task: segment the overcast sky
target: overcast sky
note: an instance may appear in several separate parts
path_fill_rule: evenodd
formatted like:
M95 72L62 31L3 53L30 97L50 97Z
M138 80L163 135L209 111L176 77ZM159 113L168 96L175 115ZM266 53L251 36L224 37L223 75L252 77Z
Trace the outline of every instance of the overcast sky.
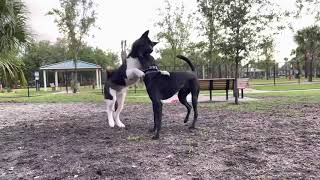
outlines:
M109 49L115 52L119 53L121 49L120 40L126 40L131 43L138 38L146 30L150 29L150 37L155 37L156 29L154 25L157 20L157 9L164 7L164 0L94 0L98 4L97 9L98 17L97 24L101 30L95 29L90 33L95 35L89 39L88 43L93 46L97 46L105 50ZM54 42L59 35L58 29L54 23L54 17L44 15L53 8L59 7L59 0L22 0L26 3L29 13L29 26L32 30L35 39L40 40L48 40ZM284 57L289 57L292 49L296 47L295 43L293 41L293 33L289 30L283 30L275 39L275 60L282 63ZM313 20L309 17L298 20L293 21L294 29L299 29L313 24ZM187 11L196 11L196 0L184 0ZM283 7L288 8L294 8L294 0L281 0L280 2Z

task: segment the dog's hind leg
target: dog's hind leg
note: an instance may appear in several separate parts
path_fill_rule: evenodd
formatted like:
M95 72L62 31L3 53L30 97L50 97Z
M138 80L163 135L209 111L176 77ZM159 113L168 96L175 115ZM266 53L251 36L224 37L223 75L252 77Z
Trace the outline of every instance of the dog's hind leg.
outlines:
M191 92L185 89L181 89L178 94L178 96L180 103L184 105L187 109L187 114L184 120L184 123L188 122L190 113L191 112L191 108L192 108L190 104L188 103L186 97L187 99L187 95Z
M162 104L159 99L159 103L158 101L154 101L152 102L153 106L154 118L155 127L156 131L154 136L151 138L155 140L158 139L159 139L159 135L161 127L162 115Z
M120 121L120 117L119 117L121 112L123 108L126 95L126 89L121 90L123 91L117 92L116 96L117 96L118 107L114 113L114 117L115 123L118 127L125 127L125 125Z
M156 118L156 114L153 110L154 120L154 124L153 128L149 129L150 134L151 133L154 133L156 130L156 122L157 116Z
M192 123L190 127L188 128L193 129L195 129L195 124L197 120L198 116L197 104L198 104L199 89L197 88L198 89L193 89L195 90L191 91L192 97L192 104L194 111L194 118Z
M107 90L109 91L104 93L108 93L108 96L105 96L106 99L105 100L107 108L108 123L110 127L114 127L115 123L114 121L113 114L115 106L116 98L116 91L110 88Z

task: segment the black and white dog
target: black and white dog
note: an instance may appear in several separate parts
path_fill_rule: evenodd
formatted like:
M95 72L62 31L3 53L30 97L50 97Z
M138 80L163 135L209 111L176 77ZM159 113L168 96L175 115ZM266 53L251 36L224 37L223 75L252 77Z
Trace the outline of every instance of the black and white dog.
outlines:
M149 31L146 31L140 38L133 43L131 51L128 55L126 60L126 64L122 64L117 70L107 72L107 79L105 83L104 92L104 96L107 107L107 111L108 121L110 127L114 127L116 123L117 127L126 127L120 120L119 116L121 111L122 111L128 86L135 84L141 77L144 77L145 73L141 70L143 70L139 60L144 56L149 55L153 52L153 48L157 43L150 40L148 36ZM162 74L170 74L165 71L161 71Z
M181 55L176 56L186 62L187 62L193 72L170 72L170 76L162 74L158 69L155 64L155 60L150 54L146 54L143 58L138 58L141 63L145 73L144 80L145 85L149 96L152 102L154 117L154 127L150 131L156 133L151 139L159 139L159 134L161 126L162 116L162 104L161 100L167 99L171 97L178 92L178 96L179 100L187 109L187 114L184 120L184 124L188 121L191 110L193 106L194 112L194 116L192 124L189 128L194 130L198 115L197 108L198 99L199 91L199 84L198 79L196 75L194 66L189 59ZM192 96L192 107L191 107L186 98L190 92Z

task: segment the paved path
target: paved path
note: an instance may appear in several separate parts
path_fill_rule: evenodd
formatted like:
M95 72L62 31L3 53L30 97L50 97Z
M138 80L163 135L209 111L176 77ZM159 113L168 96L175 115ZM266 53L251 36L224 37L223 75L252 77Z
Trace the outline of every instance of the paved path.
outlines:
M301 92L316 91L320 91L320 89L314 89L296 90L288 90L270 91L261 90L251 89L250 88L245 90L244 94L249 94L268 93L278 93L297 92ZM227 101L225 95L225 93L214 93L217 95L213 95L212 100L214 102L225 102ZM163 103L172 103L179 102L178 98L176 95L166 100L163 100ZM210 99L208 95L202 95L204 94L200 95L198 101L201 102L210 102ZM248 101L252 101L259 100L259 99L247 97L242 98L244 99L240 98L239 99L240 102ZM232 97L232 93L230 93L229 97L228 102L233 102L235 101L233 95ZM187 98L188 102L191 102L191 97L189 94Z
M210 101L210 97L205 95L200 95L198 99L198 102L230 102L234 103L235 101L234 97L230 97L230 95L228 100L227 101L225 96L214 96L212 97L212 101ZM174 96L166 100L161 101L164 103L179 103L179 101L177 95L174 95ZM241 98L239 98L239 102L252 101L259 100L255 98L244 97L243 99ZM191 102L191 95L188 95L187 97L187 101L190 102Z
M320 91L320 89L304 89L288 90L271 90L273 91L269 90L259 90L248 88L249 89L245 89L245 93L250 93L248 94L253 93L253 94L258 93L277 93L281 92L279 93L288 92L300 92L315 91Z

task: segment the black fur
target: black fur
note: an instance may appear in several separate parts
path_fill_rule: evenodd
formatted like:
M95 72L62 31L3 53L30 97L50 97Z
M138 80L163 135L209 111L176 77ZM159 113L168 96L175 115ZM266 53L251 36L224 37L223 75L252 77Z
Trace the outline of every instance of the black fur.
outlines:
M194 118L192 123L189 129L194 129L198 114L197 110L197 106L199 91L199 84L198 79L195 73L195 69L193 65L189 59L183 56L179 55L177 57L187 62L191 68L193 72L170 72L170 76L161 74L159 70L152 69L145 72L144 82L149 96L152 102L154 115L154 126L151 130L151 132L156 132L152 139L158 139L162 121L162 104L161 100L171 98L177 91L179 100L187 109L187 114L184 120L184 124L188 121L190 113L192 108L186 99L187 96L190 92L192 96L192 104L194 111ZM155 60L150 54L146 55L139 59L144 68L149 69L146 67L155 66Z
M127 77L126 73L127 67L127 63L123 63L118 69L112 70L107 70L107 77L105 82L104 93L105 99L113 100L111 99L113 99L109 91L110 87L116 90L126 87L126 81ZM128 56L129 59L129 57L136 58L143 57L144 55L149 54L153 52L153 47L159 42L154 42L150 40L148 36L149 30L147 30L147 31L143 33L141 37L133 43L132 48Z
M133 43L131 51L128 55L128 57L139 58L141 58L146 55L151 54L153 51L153 47L159 42L154 42L149 39L148 35L149 31L145 31L147 32L143 33L141 37Z

